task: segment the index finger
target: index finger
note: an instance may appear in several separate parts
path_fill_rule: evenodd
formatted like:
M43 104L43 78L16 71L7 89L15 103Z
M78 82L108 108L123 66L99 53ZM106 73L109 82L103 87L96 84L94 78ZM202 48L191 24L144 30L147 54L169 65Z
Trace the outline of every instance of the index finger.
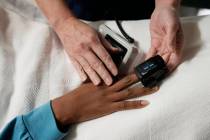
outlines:
M105 48L99 43L98 44L92 47L92 49L94 52L101 60L112 74L115 76L118 74L118 71L116 66L111 57Z
M110 90L115 91L119 91L126 88L135 83L138 82L138 78L136 74L134 73L132 74L131 74L127 76L110 87L109 88Z
M133 101L126 101L116 102L111 106L113 107L115 111L120 111L134 109L138 109L146 107L148 104L149 106L149 102L145 100L137 100Z

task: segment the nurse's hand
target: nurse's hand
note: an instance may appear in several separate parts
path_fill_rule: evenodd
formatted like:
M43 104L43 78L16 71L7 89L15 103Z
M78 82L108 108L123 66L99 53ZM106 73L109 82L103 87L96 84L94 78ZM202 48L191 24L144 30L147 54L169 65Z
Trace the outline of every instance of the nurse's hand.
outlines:
M95 86L91 83L87 83L83 84L78 88L67 94L52 101L52 108L59 126L67 126L71 124L82 122L98 118L118 111L143 108L149 104L149 102L144 100L126 101L128 99L139 97L150 94L158 90L157 87L151 89L147 88L136 87L125 90L123 90L138 81L136 74L132 74L128 76L117 82L113 85L109 87L107 86Z
M181 62L183 43L183 33L182 28L180 22L179 16L178 16L176 8L175 8L168 6L157 6L154 11L151 17L150 27L151 39L151 47L147 55L147 59L153 56L158 54L163 57L170 71L174 70L180 63Z
M64 47L72 61L80 76L82 80L83 81L87 81L86 80L89 76L90 80L95 84L93 85L97 85L101 82L101 78L106 84L107 85L111 85L112 83L112 79L111 75L117 76L118 72L117 68L107 50L112 51L117 51L117 50L108 45L103 45L101 39L96 31L87 24L82 22L75 18L71 17L61 22L56 26L55 30L61 40L62 43Z

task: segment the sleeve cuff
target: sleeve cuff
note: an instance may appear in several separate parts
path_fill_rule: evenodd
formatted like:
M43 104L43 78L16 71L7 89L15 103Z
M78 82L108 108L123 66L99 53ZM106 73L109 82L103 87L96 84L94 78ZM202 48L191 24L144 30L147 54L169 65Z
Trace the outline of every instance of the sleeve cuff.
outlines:
M58 128L56 124L56 119L55 121L54 115L52 111L51 104L49 101L47 104L43 105L40 107L25 115L23 115L23 119L24 123L30 134L33 139L44 140L48 140L46 139L53 140L58 140L63 138L66 134L67 133L62 133Z

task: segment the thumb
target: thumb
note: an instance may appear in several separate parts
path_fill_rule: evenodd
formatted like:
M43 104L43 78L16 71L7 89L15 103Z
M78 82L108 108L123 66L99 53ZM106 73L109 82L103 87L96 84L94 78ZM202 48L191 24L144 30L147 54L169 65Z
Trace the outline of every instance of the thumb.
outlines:
M166 39L168 49L172 51L175 51L176 47L176 39L178 27L175 25L171 25L173 26L168 26L167 34Z
M146 55L146 60L156 55L157 53L157 48L161 46L161 42L160 39L154 38L152 36L151 41L151 47Z

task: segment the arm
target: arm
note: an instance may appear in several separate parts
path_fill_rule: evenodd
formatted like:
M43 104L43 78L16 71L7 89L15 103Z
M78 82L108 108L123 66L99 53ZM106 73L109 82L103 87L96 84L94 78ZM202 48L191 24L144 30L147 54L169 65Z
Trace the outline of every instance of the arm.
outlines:
M65 4L65 1L63 0L36 0L36 1L40 8L43 12L45 16L46 16L48 20L50 25L56 30L58 25L70 18L75 19L76 19L76 18L71 11Z
M25 115L24 115L17 117L10 122L4 129L0 135L0 140L6 140L4 139L15 140L23 140L27 139L32 140L57 140L61 139L66 135L57 128L56 123L51 107L50 102L40 107Z
M125 89L138 81L138 77L134 74L131 74L109 87L101 85L97 87L90 83L83 84L78 88L65 95L58 98L52 100L52 107L49 103L40 107L25 115L16 118L10 122L0 135L0 139L23 140L27 139L32 140L55 140L63 138L65 135L66 129L70 125L94 119L122 110L137 109L145 107L149 104L148 101L143 100L129 101L126 100L129 99L146 95L151 94L159 89L156 87L151 89L149 88L134 87L127 90Z
M162 56L166 63L171 73L181 62L182 54L182 50L184 42L184 38L181 23L179 17L178 12L180 5L181 0L156 0L156 6L154 11L151 17L150 24L151 45L151 47L148 53L147 54L147 59L153 56L158 54L158 55Z
M112 79L111 74L116 76L118 72L117 68L108 52L109 51L117 51L117 49L113 47L109 46L103 44L101 39L96 31L87 24L83 22L76 18L66 5L64 0L36 0L40 8L47 17L50 24L59 37L66 51L71 59L73 64L77 70L83 82L88 78L96 85L100 85L101 79L108 85L112 85Z

